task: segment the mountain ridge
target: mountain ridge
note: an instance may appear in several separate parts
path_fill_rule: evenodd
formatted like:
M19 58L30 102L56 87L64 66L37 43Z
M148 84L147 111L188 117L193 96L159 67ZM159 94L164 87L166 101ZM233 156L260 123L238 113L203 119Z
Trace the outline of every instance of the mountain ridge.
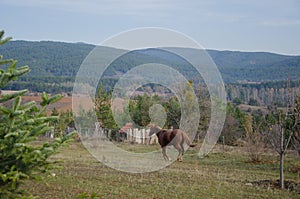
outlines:
M53 41L36 41L14 40L9 42L0 48L0 54L3 55L4 59L13 58L18 60L18 65L30 65L31 71L27 76L36 77L34 76L45 77L74 77L84 59L97 45L88 44L81 42L73 43ZM253 81L257 82L276 81L280 81L286 79L288 75L292 79L300 79L300 56L294 55L284 55L276 53L266 52L249 52L241 51L219 50L207 49L206 51L218 67L223 78L226 83L232 83L240 81ZM145 55L149 60L154 59L154 60L159 59L159 54L155 55L156 52L152 51L151 53ZM133 62L139 63L134 57ZM129 60L125 64L130 65ZM165 59L172 62L172 60ZM120 70L120 66L117 70Z

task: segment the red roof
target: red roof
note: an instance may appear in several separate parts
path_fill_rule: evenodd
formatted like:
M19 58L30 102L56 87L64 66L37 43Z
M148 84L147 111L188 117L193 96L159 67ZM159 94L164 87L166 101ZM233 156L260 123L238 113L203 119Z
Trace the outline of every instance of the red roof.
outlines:
M126 123L125 126L122 127L119 131L119 133L126 133L127 130L132 128L132 123Z

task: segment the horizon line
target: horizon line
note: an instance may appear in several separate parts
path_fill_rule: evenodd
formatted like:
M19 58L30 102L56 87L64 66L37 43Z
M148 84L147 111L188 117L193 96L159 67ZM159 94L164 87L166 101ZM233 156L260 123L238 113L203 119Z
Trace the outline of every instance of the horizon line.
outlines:
M208 48L202 48L205 50L223 51L223 52L227 51L234 52L251 53L269 53L281 55L288 56L300 56L300 52L299 54L291 54L280 52L273 51L267 50L250 50L232 49L226 48L226 49ZM9 41L17 41L34 42L54 42L61 43L78 44L83 44L97 46L101 46L98 44L96 44L83 41L75 41L57 40L49 40L45 39L40 40L22 39L15 39L13 38Z

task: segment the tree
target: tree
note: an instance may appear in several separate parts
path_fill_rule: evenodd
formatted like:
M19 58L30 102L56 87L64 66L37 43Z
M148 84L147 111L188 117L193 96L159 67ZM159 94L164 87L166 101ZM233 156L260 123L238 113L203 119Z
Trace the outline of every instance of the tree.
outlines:
M297 96L295 101L294 116L296 121L295 122L295 123L293 131L292 143L294 147L297 152L298 155L300 155L300 120L300 96Z
M286 97L286 106L285 111L284 111L277 109L277 105L275 104L268 117L269 127L268 139L271 144L275 150L279 155L280 159L280 175L279 184L282 189L284 188L284 171L283 173L284 165L284 158L292 137L297 125L299 121L299 114L295 114L295 110L293 109L291 105L290 88L290 82L288 77L287 85L287 89L288 91Z
M243 103L243 101L239 98L237 97L233 99L232 102L233 103L237 105L239 105Z
M226 144L231 145L237 145L238 143L238 139L242 138L244 134L245 128L244 129L245 117L245 113L241 111L238 107L234 107L231 103L228 103L226 109L227 114L226 117L223 129L221 133L220 139L222 138L226 140L219 140Z
M95 105L96 112L98 121L99 121L102 128L110 129L116 129L117 127L117 125L115 121L114 120L111 108L111 102L112 96L111 92L108 92L104 90L102 85L100 85L97 92L97 95L94 101Z
M102 85L103 84L100 84L97 91L97 95L94 100L96 116L101 128L105 129L106 135L109 139L116 139L116 135L118 126L114 119L113 113L111 107L111 105L112 93L108 91L105 91ZM83 121L79 122L82 123L82 122Z
M244 126L246 133L246 146L248 154L249 157L252 162L257 162L261 161L261 156L264 151L264 147L265 147L263 134L264 130L263 125L264 127L264 120L260 117L262 116L252 115L246 115L245 120Z
M15 198L17 193L16 191L21 180L33 178L41 172L46 172L51 165L48 158L55 153L65 143L70 140L73 134L71 134L57 138L51 142L46 142L39 145L32 145L31 142L35 140L40 136L53 129L53 127L49 124L58 118L54 116L47 117L45 113L47 105L57 102L63 96L57 95L50 97L45 93L42 94L42 101L39 106L34 102L22 103L22 96L26 94L28 90L23 90L10 94L0 94L0 178L0 198ZM3 56L0 56L0 63L5 69L0 69L0 90L13 80L26 73L29 72L29 67L25 66L17 68L17 61L12 59L3 60ZM0 46L9 41L11 38L3 39L4 31L0 31Z
M166 120L167 126L175 128L179 128L180 122L181 113L181 109L180 104L177 98L175 97L171 97L164 105L164 107L167 112L167 122Z
M129 101L129 109L130 115L135 124L139 126L145 126L149 124L151 120L149 113L149 110L150 108L158 98L154 97L156 98L150 96L145 93L141 97L141 95L136 96L134 99Z
M65 112L61 112L59 113L55 107L52 111L51 116L57 116L58 118L56 121L51 123L54 127L54 131L57 138L58 137L63 136L67 131L68 127L76 128L75 127L73 116L73 112L69 110L68 110Z
M248 103L249 105L254 106L259 106L259 105L258 101L253 98L250 98L249 102Z

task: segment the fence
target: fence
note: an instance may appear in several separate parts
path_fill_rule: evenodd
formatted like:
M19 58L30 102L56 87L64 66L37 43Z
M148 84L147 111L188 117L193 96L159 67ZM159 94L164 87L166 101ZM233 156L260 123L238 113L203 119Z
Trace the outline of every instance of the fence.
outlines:
M149 136L150 129L129 128L122 132L118 131L114 132L114 131L101 128L99 122L95 123L95 128L78 128L78 132L79 132L82 139L91 138L106 140L113 140L137 144L145 144L145 145L158 143L158 140L156 135Z
M68 134L76 130L75 128L71 127L68 126L65 130L64 132L60 132L52 131L47 132L44 134L46 138L47 137L52 139L56 136L57 132L59 135Z
M149 136L150 129L129 128L122 132L118 131L113 133L111 130L104 129L100 127L100 125L97 121L95 124L95 128L82 128L80 127L77 129L80 134L81 139L92 138L106 140L106 139L119 141L132 143L139 144L146 144L144 145L153 144L157 144L158 140L156 135ZM48 132L44 135L47 137L54 138L55 136L55 132ZM74 128L69 128L69 126L66 130L66 134L74 130Z
M129 128L131 129L127 129L125 132L127 136L127 141L132 143L143 144L154 144L158 143L158 141L156 135L151 136L151 139L149 135L150 130L148 129L143 129L133 128Z

